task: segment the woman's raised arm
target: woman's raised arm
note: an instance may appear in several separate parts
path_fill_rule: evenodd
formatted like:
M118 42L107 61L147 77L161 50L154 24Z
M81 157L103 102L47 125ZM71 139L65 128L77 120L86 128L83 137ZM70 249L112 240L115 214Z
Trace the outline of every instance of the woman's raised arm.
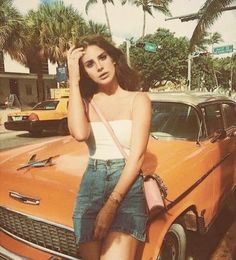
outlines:
M69 84L70 92L69 96L68 115L68 127L71 134L76 140L80 141L84 141L89 137L90 131L90 126L89 126L86 108L87 104L83 100L81 96L79 83L80 81L80 73L79 60L84 54L83 48L79 48L71 47L67 54L67 58L69 77Z

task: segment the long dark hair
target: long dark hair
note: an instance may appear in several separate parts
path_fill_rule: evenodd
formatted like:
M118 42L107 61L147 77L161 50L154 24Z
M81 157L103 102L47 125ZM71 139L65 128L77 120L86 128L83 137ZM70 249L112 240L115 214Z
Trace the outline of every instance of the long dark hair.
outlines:
M107 40L100 35L91 35L80 39L78 43L77 42L77 47L81 47L85 48L91 45L95 45L107 52L107 53L112 59L115 63L115 70L117 79L119 84L123 89L131 91L136 91L139 87L139 80L138 73L131 68L130 68L128 64L125 56L123 52L118 48L117 48ZM87 98L92 97L97 91L97 84L92 80L89 77L85 71L84 66L80 60L80 88L82 97Z

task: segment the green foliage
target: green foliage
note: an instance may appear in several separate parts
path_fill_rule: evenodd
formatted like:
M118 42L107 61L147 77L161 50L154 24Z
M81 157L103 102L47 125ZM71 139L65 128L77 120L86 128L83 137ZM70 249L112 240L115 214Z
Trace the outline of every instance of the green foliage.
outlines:
M147 35L143 38L139 39L138 42L142 41L147 42L155 43L158 47L156 53L147 52L144 49L133 46L130 51L131 63L134 68L139 71L142 81L142 86L144 90L148 90L150 88L157 88L165 85L168 81L176 84L180 83L184 79L186 79L187 71L188 42L187 38L178 38L174 37L174 34L165 29L158 29L156 33Z
M71 45L75 43L78 38L86 33L87 27L85 21L75 8L74 9L71 5L66 7L62 1L56 1L56 2L41 4L38 10L34 11L30 11L26 17L26 22L28 29L29 37L32 41L36 40L39 47L41 53L45 58L49 58L51 62L56 63L63 64L65 61L65 52Z
M215 89L219 87L225 89L229 89L229 82L232 76L232 89L236 89L236 82L235 78L236 72L236 67L234 61L230 57L220 58L215 58L211 56L203 57L195 58L192 64L192 88L201 88L201 87L205 88L209 91L213 91Z
M24 28L23 17L18 11L14 6L13 8L12 0L0 0L0 49L4 51L9 53L10 56L20 62L23 63L25 62L24 56L22 52L22 48L27 48L29 47L26 41L25 40L25 32Z

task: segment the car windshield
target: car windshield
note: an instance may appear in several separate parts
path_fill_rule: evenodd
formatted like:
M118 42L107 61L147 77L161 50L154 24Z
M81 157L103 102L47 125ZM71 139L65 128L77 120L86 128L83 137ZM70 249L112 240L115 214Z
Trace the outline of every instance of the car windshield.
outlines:
M34 110L55 110L59 102L60 101L44 101L42 102L37 104L33 109Z
M160 138L172 138L193 140L197 140L199 133L199 121L197 113L194 107L190 106L186 104L177 103L157 102L152 102L152 117L151 132L155 137Z

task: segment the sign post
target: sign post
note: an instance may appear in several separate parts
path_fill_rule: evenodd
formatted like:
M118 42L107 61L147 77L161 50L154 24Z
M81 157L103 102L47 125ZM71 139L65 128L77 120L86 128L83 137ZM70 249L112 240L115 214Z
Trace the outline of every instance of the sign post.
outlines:
M157 48L157 45L153 43L147 42L145 42L144 49L147 51L152 52L156 52Z
M67 71L65 66L61 67L57 67L56 70L56 75L57 83L66 82L67 80Z

